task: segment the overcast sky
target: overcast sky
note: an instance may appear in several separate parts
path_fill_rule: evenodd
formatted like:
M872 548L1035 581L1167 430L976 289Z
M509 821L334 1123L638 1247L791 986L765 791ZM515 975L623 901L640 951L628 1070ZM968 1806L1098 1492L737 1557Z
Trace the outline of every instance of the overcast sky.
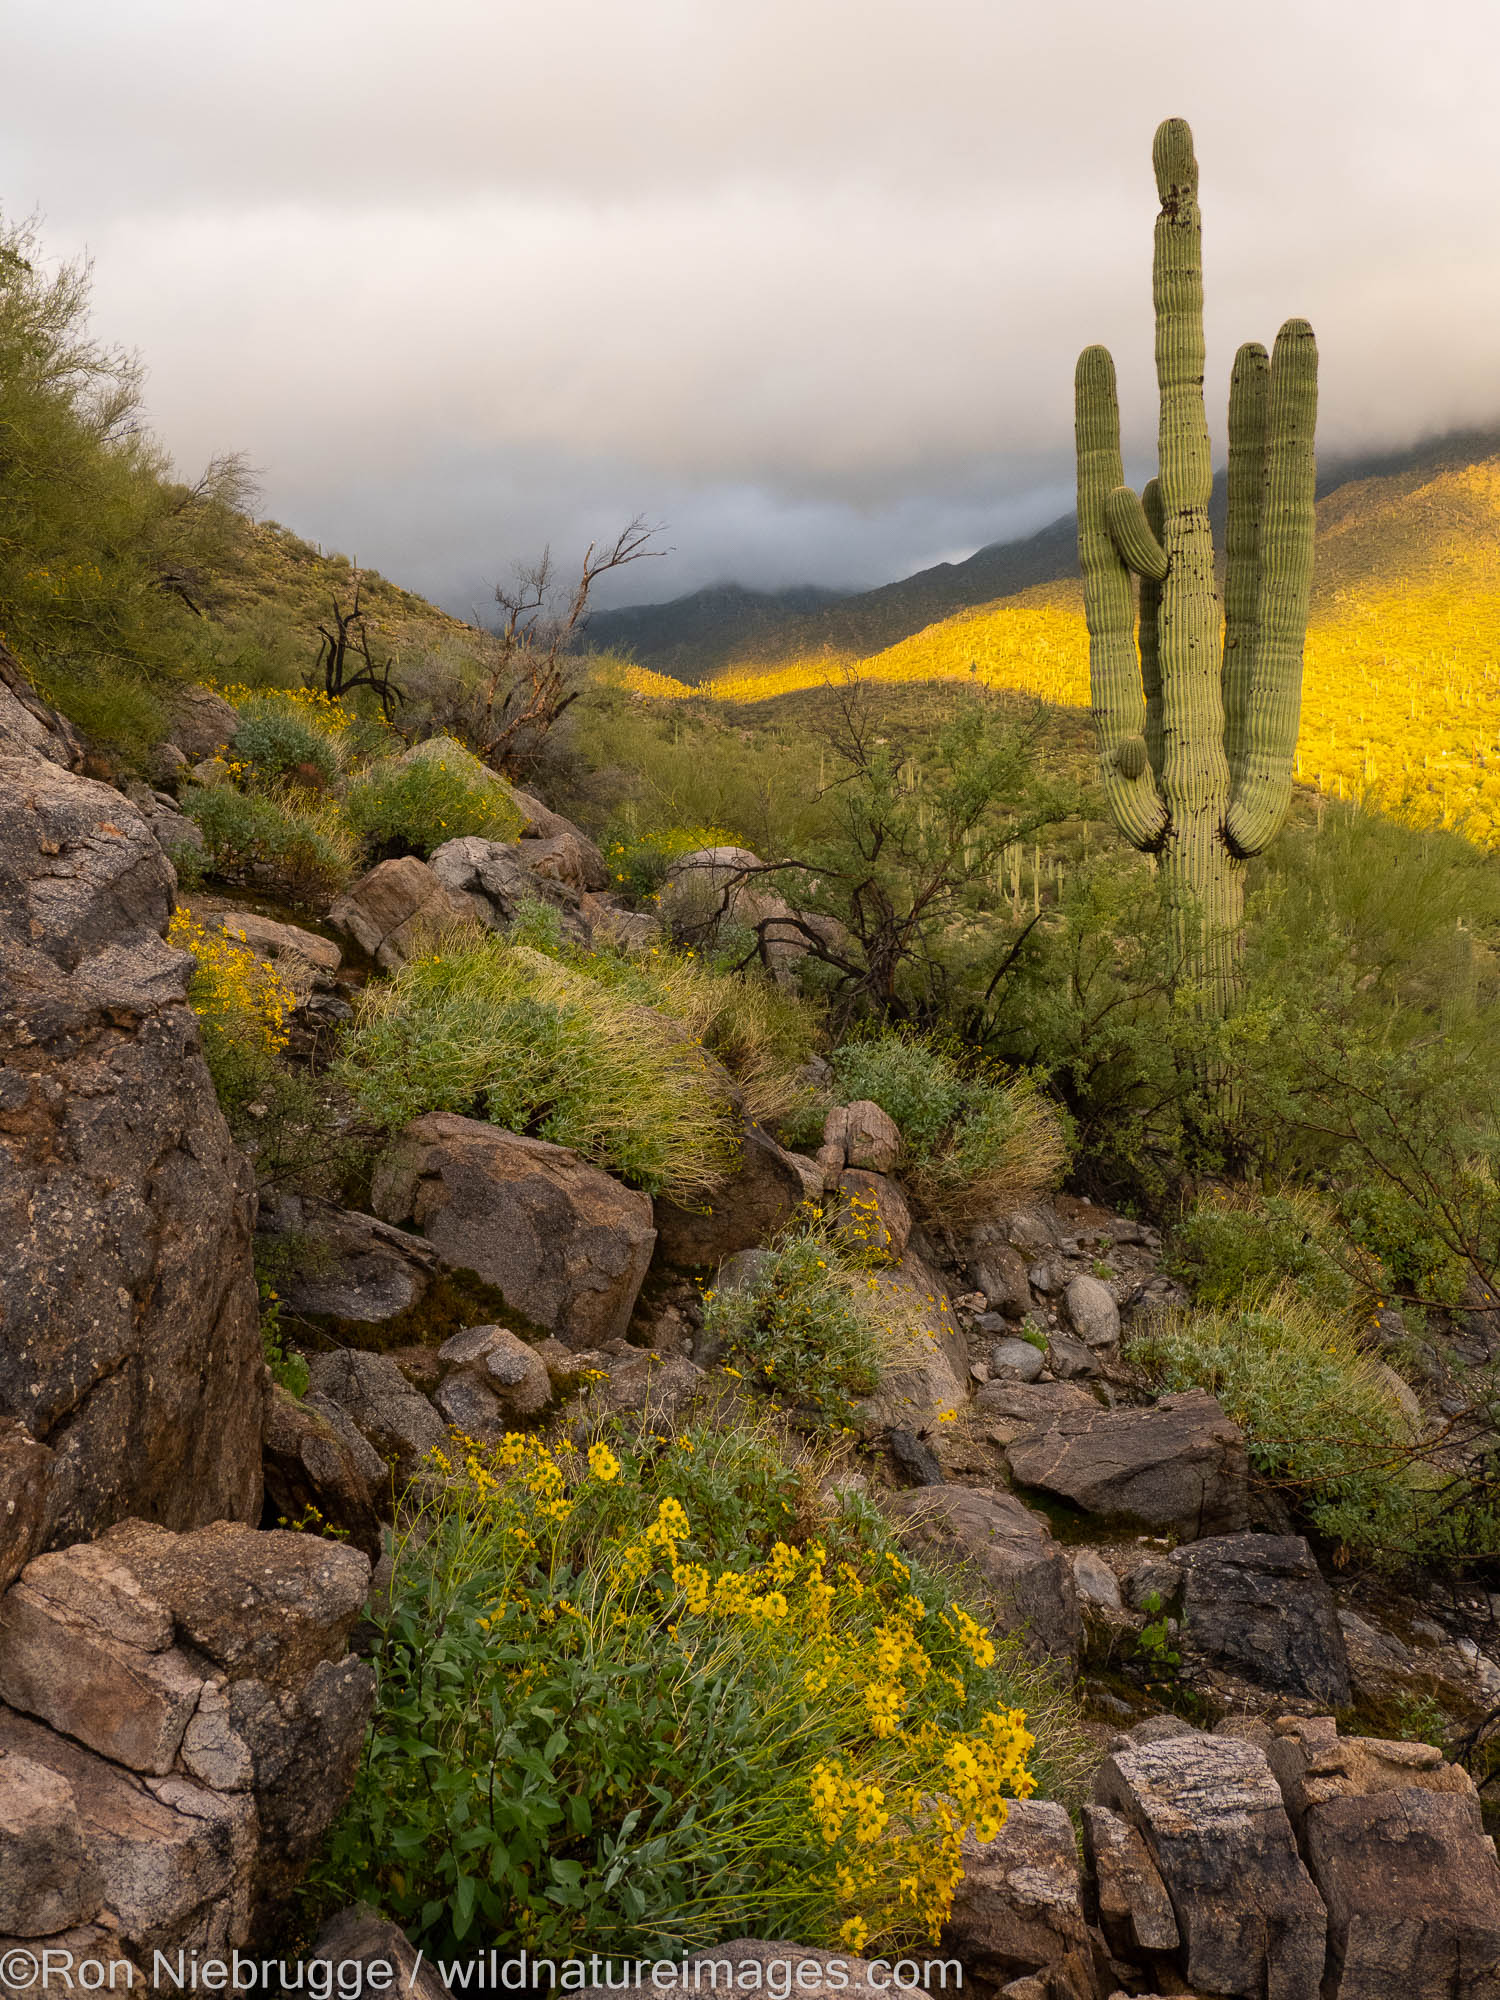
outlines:
M146 357L152 422L186 469L218 450L245 450L260 473L261 510L467 613L510 566L550 543L565 564L637 511L666 524L671 556L624 573L614 601L670 596L708 582L871 584L1044 523L1071 504L1071 370L1080 345L1103 338L1116 350L1134 448L1151 443L1151 131L1164 115L1190 118L1202 167L1211 421L1219 437L1231 350L1297 312L1313 319L1323 356L1323 449L1403 442L1430 429L1500 420L1500 14L1493 1L1215 0L1147 13L1101 0L420 0L5 0L6 114L0 125L0 208L40 215L48 248L95 258L95 329Z

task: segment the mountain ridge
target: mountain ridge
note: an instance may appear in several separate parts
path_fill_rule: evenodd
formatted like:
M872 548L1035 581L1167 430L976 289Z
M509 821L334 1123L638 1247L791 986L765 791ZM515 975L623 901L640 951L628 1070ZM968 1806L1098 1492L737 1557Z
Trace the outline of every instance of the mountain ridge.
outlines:
M776 593L755 592L737 584L715 585L674 600L597 613L590 622L587 642L598 651L620 651L646 667L688 682L703 681L729 665L766 664L819 654L837 657L866 658L957 612L1076 578L1076 521L1070 512L1025 537L987 545L957 563L941 563L862 592L826 591L827 601L802 608L791 601L819 591L814 585ZM1412 445L1340 455L1319 468L1319 501L1372 480L1407 479L1415 488L1441 471L1500 453L1500 429L1468 428L1425 438ZM1211 509L1217 539L1222 543L1224 474L1216 474Z

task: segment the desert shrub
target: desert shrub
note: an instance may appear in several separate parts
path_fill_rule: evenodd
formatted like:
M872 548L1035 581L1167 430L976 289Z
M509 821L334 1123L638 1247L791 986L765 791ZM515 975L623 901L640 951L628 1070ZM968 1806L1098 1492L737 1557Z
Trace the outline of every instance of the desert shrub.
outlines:
M260 783L301 776L321 785L332 784L342 769L346 738L355 720L342 704L307 690L249 690L232 688L221 691L236 705L239 721L230 747L234 759L247 767Z
M1287 1186L1273 1193L1239 1186L1217 1189L1195 1204L1172 1234L1172 1269L1188 1284L1199 1306L1221 1308L1284 1283L1313 1305L1340 1319L1350 1319L1382 1291L1380 1266L1350 1243L1328 1201L1310 1190Z
M1211 1311L1166 1315L1126 1341L1125 1355L1164 1393L1198 1386L1211 1392L1243 1431L1255 1469L1292 1490L1315 1526L1339 1524L1343 1538L1363 1554L1378 1554L1392 1487L1405 1483L1412 1437L1409 1421L1372 1360L1360 1348L1347 1323L1289 1285Z
M756 1433L703 1428L673 1442L595 1443L586 1454L514 1435L489 1452L470 1449L399 1541L385 1609L376 1613L377 1716L353 1799L332 1836L320 1883L328 1900L370 1895L428 1951L475 1937L557 1959L581 1950L673 1954L749 1932L857 1951L936 1941L960 1876L963 1835L995 1836L1005 1821L1007 1797L1030 1793L1032 1734L1008 1694L1014 1653L885 1542L869 1513L828 1514Z
M181 906L172 915L167 940L193 957L186 998L198 1021L206 1063L225 1111L238 1112L251 1101L275 1071L277 1056L288 1040L286 1023L296 1003L294 993L275 968L234 935L200 924Z
M692 852L742 844L720 827L679 827L636 835L626 834L607 840L604 847L605 860L621 892L638 903L655 902L675 862Z
M344 812L351 827L364 836L376 853L415 852L425 857L449 840L474 834L500 842L517 838L525 821L507 785L452 739L432 739L401 760L378 764L348 787Z
M335 893L353 874L357 848L333 801L311 797L305 790L276 787L250 794L226 784L188 788L179 799L184 812L197 823L205 839L205 867L219 876L252 881L279 889L302 902L314 902Z
M634 1185L685 1200L706 1195L729 1174L737 1148L737 1124L711 1067L691 1038L675 1024L568 965L492 936L457 935L380 986L367 987L340 1069L370 1119L384 1127L398 1126L427 1110L485 1116L497 1124L567 1146Z
M844 1101L870 1100L880 1105L901 1129L908 1157L902 1176L927 1215L952 1224L1012 1206L1056 1182L1067 1157L1061 1121L1032 1076L964 1067L929 1039L889 1032L869 1040L846 1042L833 1051L829 1061Z
M820 1032L817 1014L807 1002L761 975L736 973L704 954L659 947L633 953L603 945L591 951L569 953L568 962L605 988L666 1014L724 1065L739 1088L747 1117L773 1125L800 1102L806 1089L795 1073L815 1051Z
M868 1263L811 1217L768 1248L752 1278L740 1286L705 1293L705 1340L728 1366L817 1427L846 1426L854 1416L854 1399L871 1394L879 1381L879 1361L888 1336L882 1293L869 1284Z

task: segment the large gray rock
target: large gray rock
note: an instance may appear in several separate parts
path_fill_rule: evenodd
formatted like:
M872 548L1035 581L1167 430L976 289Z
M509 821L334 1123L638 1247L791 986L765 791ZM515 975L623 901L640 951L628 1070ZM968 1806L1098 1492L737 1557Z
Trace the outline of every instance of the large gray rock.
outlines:
M342 1349L313 1356L308 1364L311 1387L340 1410L393 1472L398 1485L416 1477L429 1453L443 1448L447 1437L445 1424L426 1397L413 1387L391 1356L350 1349Z
M1069 1279L1064 1291L1066 1309L1074 1331L1085 1344L1092 1348L1110 1347L1117 1343L1120 1335L1120 1312L1113 1295L1102 1281L1088 1274L1081 1274Z
M498 1289L514 1310L574 1348L584 1349L624 1334L656 1243L650 1200L560 1147L453 1114L428 1114L409 1125L378 1162L371 1204L388 1222L413 1223L448 1266L469 1270Z
M1303 1537L1245 1534L1210 1538L1181 1547L1171 1557L1182 1571L1182 1604L1189 1646L1196 1654L1271 1690L1339 1708L1347 1705L1351 1697L1348 1660L1331 1590L1323 1579L1308 1544Z
M0 1411L49 1447L46 1540L73 1541L132 1513L180 1527L222 1516L253 1519L260 1508L260 1441L266 1385L250 1246L253 1194L248 1166L232 1144L203 1061L196 1024L184 1001L189 958L164 942L174 876L140 815L120 794L35 756L0 756L0 1236L7 1248L0 1280Z
M1247 1526L1248 1462L1242 1435L1211 1396L1195 1390L1165 1397L1153 1408L1094 1409L1061 1415L1052 1427L1018 1439L1007 1449L1012 1474L1021 1484L1054 1493L1088 1512L1190 1537L1232 1533Z
M0 640L0 750L25 756L36 755L69 771L81 770L84 759L84 747L71 723L37 694L22 666Z
M659 1239L658 1254L666 1263L689 1268L713 1266L732 1254L765 1243L788 1223L805 1197L803 1179L791 1155L757 1125L747 1124L743 1130L740 1160L734 1174L699 1207L686 1208L662 1196L655 1204L655 1221Z
M1324 1907L1300 1858L1275 1778L1262 1750L1247 1742L1190 1731L1121 1746L1107 1758L1096 1781L1094 1799L1135 1829L1167 1890L1182 1943L1183 1973L1195 1991L1255 2000L1320 2000L1327 1923Z
M0 1935L37 1939L104 1917L133 1955L191 1945L212 1952L246 1942L257 1838L255 1802L249 1794L222 1794L182 1777L139 1778L46 1728L0 1707Z
M1279 1721L1267 1752L1316 1885L1328 1909L1330 1961L1326 2000L1495 2000L1500 1993L1500 1871L1492 1840L1483 1833L1478 1797L1469 1775L1427 1744L1338 1737L1332 1716Z
M480 921L480 913L473 901L449 890L427 864L413 854L380 862L342 894L328 909L328 924L350 937L366 955L391 972L431 947L434 940L455 925Z
M323 1408L324 1398L299 1399L277 1384L273 1389L264 1444L264 1471L267 1498L282 1523L290 1525L309 1517L347 1535L353 1544L374 1558L381 1552L380 1519L376 1501L389 1482L387 1467L353 1424L340 1424L335 1408Z
M870 1274L882 1310L883 1326L878 1362L880 1379L876 1391L858 1405L861 1419L868 1431L880 1428L930 1433L933 1441L942 1443L942 1427L954 1421L967 1405L968 1346L939 1277L910 1247L898 1265Z
M1085 1852L1094 1880L1100 1923L1112 1951L1127 1960L1140 1951L1164 1952L1176 1950L1180 1937L1169 1896L1138 1832L1118 1815L1095 1803L1083 1806Z
M1076 1664L1082 1637L1082 1621L1072 1569L1065 1551L1054 1542L1046 1522L1007 1491L947 1484L890 1496L885 1503L908 1547L939 1564L963 1563L983 1590L997 1630L1018 1635L1032 1657L1058 1659Z
M1086 1942L1087 1931L1075 1835L1066 1810L1056 1803L1032 1799L1010 1802L1004 1829L992 1842L982 1843L969 1833L963 1844L963 1874L942 1939L942 1950L958 1955L966 1966L993 1981L1049 1966Z

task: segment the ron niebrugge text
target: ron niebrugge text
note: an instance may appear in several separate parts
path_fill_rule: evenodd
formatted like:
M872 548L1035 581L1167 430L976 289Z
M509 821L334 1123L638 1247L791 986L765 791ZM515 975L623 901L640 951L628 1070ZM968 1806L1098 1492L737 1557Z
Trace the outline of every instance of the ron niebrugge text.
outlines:
M452 1992L583 1992L589 1989L641 1993L764 1993L774 2000L864 1988L895 1993L962 1990L964 1972L952 1958L856 1961L833 1957L716 1958L710 1954L681 1959L613 1959L595 1954L559 1960L505 1955L494 1949L463 1958L426 1960L420 1951L408 1967L386 1959L352 1960L259 1958L237 1952L221 1958L190 1952L154 1953L148 1982L157 1992L304 1993L312 2000L362 2000L365 1995L398 1995L415 1991L425 1966ZM0 1982L13 1990L88 1993L128 1992L145 1979L145 1971L124 1960L91 1957L57 1946L13 1947L0 1956Z

